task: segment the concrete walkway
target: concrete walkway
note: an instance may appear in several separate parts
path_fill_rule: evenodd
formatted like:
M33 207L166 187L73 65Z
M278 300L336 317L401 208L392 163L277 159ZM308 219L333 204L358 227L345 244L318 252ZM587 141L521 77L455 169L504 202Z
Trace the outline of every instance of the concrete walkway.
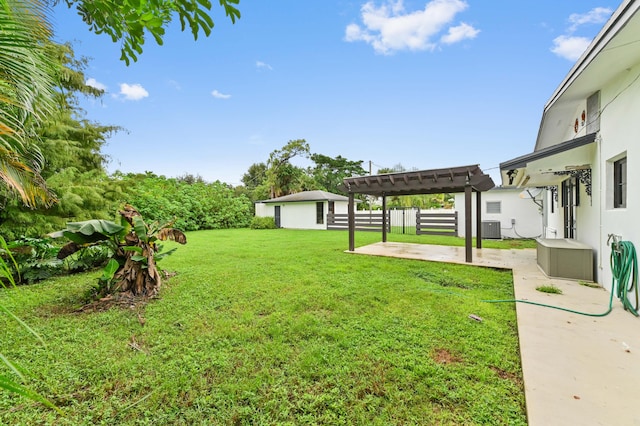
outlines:
M640 319L625 311L618 299L614 297L612 313L601 317L588 316L522 303L516 303L516 310L529 425L640 425ZM601 288L591 288L574 281L548 278L537 265L535 249L502 250L486 249L473 249L473 265L513 269L515 298L599 315L607 311L609 304L609 293ZM354 253L442 262L466 264L464 247L456 247L386 242L357 248ZM535 290L538 286L552 284L562 289L563 295L546 294Z

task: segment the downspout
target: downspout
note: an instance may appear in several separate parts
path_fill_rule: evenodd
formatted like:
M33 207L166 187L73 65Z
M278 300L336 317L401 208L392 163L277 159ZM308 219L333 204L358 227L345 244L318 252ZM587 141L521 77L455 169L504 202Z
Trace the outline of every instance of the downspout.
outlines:
M599 176L600 199L598 215L599 213L599 235L598 258L598 275L596 278L596 282L601 281L602 277L603 265L603 218L602 218L604 209L606 206L606 196L603 196L604 192L604 188L603 175L606 171L606 164L603 169L602 152L602 138L599 130L596 138L596 142L598 145L598 154ZM613 291L612 287L611 291Z

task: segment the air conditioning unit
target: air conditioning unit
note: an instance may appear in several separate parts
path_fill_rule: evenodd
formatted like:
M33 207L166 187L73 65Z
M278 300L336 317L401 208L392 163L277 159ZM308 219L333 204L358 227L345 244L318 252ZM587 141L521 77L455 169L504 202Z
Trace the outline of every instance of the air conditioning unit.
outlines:
M501 239L501 221L482 221L482 239Z

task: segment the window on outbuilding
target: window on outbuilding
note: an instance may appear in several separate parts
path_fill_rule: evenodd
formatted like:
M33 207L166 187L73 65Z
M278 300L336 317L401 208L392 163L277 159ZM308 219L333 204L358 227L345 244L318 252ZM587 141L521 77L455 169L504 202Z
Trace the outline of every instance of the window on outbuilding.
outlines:
M623 157L613 163L614 185L614 199L613 208L626 208L627 194L627 158Z
M323 224L324 222L324 202L317 202L316 205L316 223L319 224Z
M486 204L486 213L489 214L500 214L501 212L501 201L487 201Z

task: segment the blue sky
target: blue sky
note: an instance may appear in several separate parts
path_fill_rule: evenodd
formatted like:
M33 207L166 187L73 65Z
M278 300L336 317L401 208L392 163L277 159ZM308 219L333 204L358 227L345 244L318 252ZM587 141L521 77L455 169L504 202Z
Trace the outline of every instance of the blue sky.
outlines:
M541 0L533 2L484 0L378 1L240 1L241 19L232 25L215 1L211 12L216 25L211 35L194 41L190 32L181 32L177 21L170 27L161 47L150 37L138 61L127 66L120 59L119 47L108 36L91 34L76 12L58 4L52 17L57 41L73 43L76 54L90 58L86 75L90 84L107 90L103 99L82 101L88 120L127 129L112 136L103 151L110 159L108 171L139 172L150 171L170 177L191 174L236 185L252 163L266 162L270 153L294 139L306 139L312 152L362 161L366 170L371 160L374 170L399 164L410 170L478 164L499 183L498 163L532 151L544 104L586 47L620 3L612 0Z

